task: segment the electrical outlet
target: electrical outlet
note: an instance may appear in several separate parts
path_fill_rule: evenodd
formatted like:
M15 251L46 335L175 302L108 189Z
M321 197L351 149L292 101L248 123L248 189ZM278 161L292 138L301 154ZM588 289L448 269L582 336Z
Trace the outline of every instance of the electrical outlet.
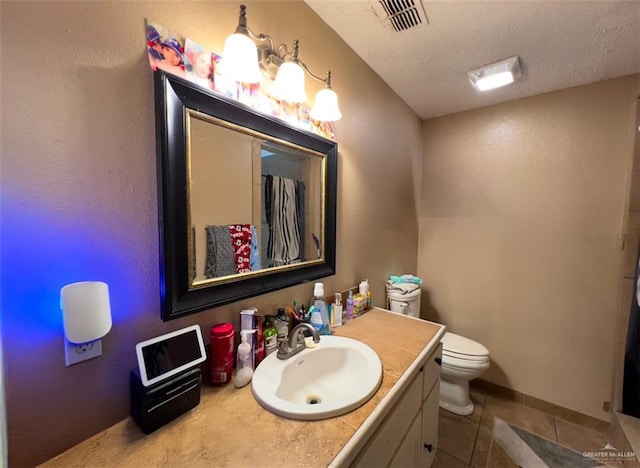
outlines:
M72 343L65 339L65 362L67 367L91 359L98 357L102 355L102 340L97 340L92 342L80 344Z

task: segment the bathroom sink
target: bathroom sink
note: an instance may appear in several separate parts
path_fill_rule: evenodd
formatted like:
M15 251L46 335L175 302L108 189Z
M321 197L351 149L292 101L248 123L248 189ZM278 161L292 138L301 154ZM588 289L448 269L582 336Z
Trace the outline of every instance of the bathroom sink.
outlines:
M303 420L314 420L330 418L346 413L360 406L370 399L379 387L382 377L382 367L379 357L368 345L353 339L335 336L322 336L320 342L313 348L308 348L286 360L278 359L275 352L263 360L255 370L252 380L252 392L257 401L266 409L278 415L292 419Z

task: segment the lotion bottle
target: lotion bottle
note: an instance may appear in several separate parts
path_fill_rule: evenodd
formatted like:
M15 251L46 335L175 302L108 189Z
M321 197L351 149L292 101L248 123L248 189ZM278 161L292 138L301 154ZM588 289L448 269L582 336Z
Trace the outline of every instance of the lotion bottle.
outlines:
M353 294L351 290L350 290L348 294L348 296L346 300L346 320L350 320L353 319L354 313L354 305Z
M342 308L342 298L341 293L335 293L335 300L332 308L332 312L333 326L335 327L342 326L342 315L343 317Z

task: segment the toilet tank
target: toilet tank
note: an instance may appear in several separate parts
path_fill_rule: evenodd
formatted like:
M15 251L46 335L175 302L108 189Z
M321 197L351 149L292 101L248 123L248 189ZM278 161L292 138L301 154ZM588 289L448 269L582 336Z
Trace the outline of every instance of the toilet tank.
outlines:
M387 291L388 307L391 311L415 317L420 318L420 310L421 290L419 285L412 283L387 283Z

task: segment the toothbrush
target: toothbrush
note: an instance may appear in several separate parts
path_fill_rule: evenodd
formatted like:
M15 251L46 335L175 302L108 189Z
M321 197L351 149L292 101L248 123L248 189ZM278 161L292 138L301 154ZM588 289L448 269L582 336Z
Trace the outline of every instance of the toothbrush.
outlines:
M288 306L287 307L287 312L291 314L294 318L296 320L300 320L300 318L296 312L294 307ZM294 303L295 305L295 300Z

